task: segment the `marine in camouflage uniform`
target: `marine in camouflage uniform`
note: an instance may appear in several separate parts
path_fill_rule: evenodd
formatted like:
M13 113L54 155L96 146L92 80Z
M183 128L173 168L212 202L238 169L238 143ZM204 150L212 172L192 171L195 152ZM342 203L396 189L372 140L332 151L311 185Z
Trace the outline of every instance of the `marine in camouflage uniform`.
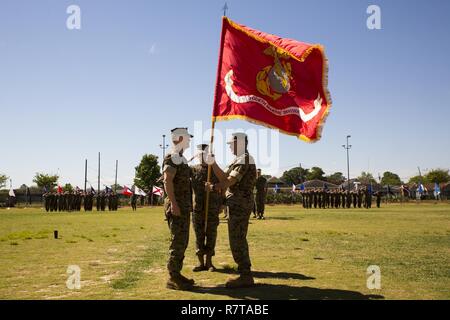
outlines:
M267 179L262 176L261 173L261 169L257 169L257 177L255 185L256 189L256 200L255 198L256 208L257 218L260 219L264 219L264 213L266 197L267 189Z
M49 201L50 197L49 198L50 194L49 192L45 192L43 195L44 202L44 206L47 213L50 209L50 205L49 207L50 199Z
M346 194L346 208L350 208L351 206L352 200L352 196L350 192L351 191L347 191Z
M361 208L362 207L363 199L363 194L362 190L358 190L357 199L357 204L358 208Z
M106 205L106 196L104 191L102 191L100 197L100 203L101 211L105 211Z
M57 211L58 204L57 201L57 197L55 192L53 192L51 196L50 210L51 212L56 211Z
M336 203L335 207L339 209L341 206L341 192L342 191L338 190L336 192L336 197L335 199Z
M130 199L131 206L133 211L136 211L137 209L137 196L134 192L133 190L133 192Z
M377 208L380 208L381 204L381 202L382 192L380 191L379 190L376 194L376 202Z
M366 207L367 209L371 208L372 202L372 195L371 188L366 188L365 199L366 197Z
M91 189L89 193L89 203L88 208L89 206L89 211L92 211L94 206L94 199L96 198L96 194L95 190L91 187Z
M66 194L65 192L64 198L65 196L65 210L70 212L71 210L72 212L72 195L68 190Z
M313 203L313 193L314 189L310 190L308 192L308 205L309 209L312 209Z
M58 204L58 212L59 212L63 211L62 204L63 199L62 194L59 194L59 192L56 196L56 201Z
M317 208L318 202L318 192L315 188L312 192L313 202L314 208Z
M306 195L304 190L303 190L301 191L300 191L302 202L303 209L304 208L306 208L306 202L305 198L306 200Z
M329 190L325 190L324 193L324 207L326 208L330 208L330 195L331 195Z
M247 137L244 133L234 133L229 143L233 152L236 157L226 170L222 171L215 162L211 165L220 182L214 185L210 183L210 187L214 190L226 190L226 203L229 212L228 225L229 241L233 257L238 266L238 270L241 275L236 279L231 279L227 281L226 286L230 288L245 287L252 286L254 282L251 272L251 264L247 239L247 235L249 220L253 205L253 191L256 180L256 168L253 158L248 154L247 147L248 142Z
M108 211L112 211L113 209L113 198L111 192L108 192L107 197L107 201Z
M82 203L81 194L79 190L75 193L75 202L76 206L75 209L76 211L80 211L81 207L81 201Z
M112 194L112 199L113 211L117 211L118 209L118 196L116 192L114 190Z
M204 270L215 271L215 267L212 263L212 258L215 254L215 248L217 236L217 230L219 223L219 214L223 202L222 198L222 194L215 192L210 192L209 197L208 212L206 232L205 231L205 208L206 198L205 183L207 182L208 168L204 155L208 152L208 145L202 144L197 147L200 152L199 156L201 163L191 167L191 176L193 195L193 213L192 217L196 240L196 254L199 260L199 264L194 269L195 272ZM210 183L218 183L219 181L211 169Z
M191 172L186 159L183 155L183 151L189 147L190 139L191 135L189 135L186 128L176 128L172 130L172 137L173 147L170 153L164 158L163 163L164 182L166 197L164 201L164 208L170 232L170 236L169 257L167 267L169 274L169 278L166 286L170 289L183 290L191 289L194 281L181 275L185 253L189 240L190 214L192 210L192 193L190 180Z
M320 208L324 208L324 192L325 191L321 190L319 191L318 192L318 207Z
M89 211L89 195L85 192L83 192L83 207L85 212Z

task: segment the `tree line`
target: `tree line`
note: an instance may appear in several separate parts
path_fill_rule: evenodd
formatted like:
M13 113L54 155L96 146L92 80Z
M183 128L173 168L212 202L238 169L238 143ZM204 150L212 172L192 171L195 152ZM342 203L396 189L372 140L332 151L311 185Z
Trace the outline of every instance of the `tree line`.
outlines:
M301 167L295 167L284 172L280 178L289 185L297 185L309 180L319 180L329 182L339 186L347 180L345 176L342 172L337 172L327 175L325 173L322 168L316 166L309 169ZM388 171L384 172L382 176L379 177L378 182L383 185L399 186L403 184L434 183L446 183L450 181L450 175L448 170L438 168L430 171L426 174L422 176L418 175L410 178L407 182L401 180L398 174ZM376 184L377 182L373 174L363 171L356 179L360 182L367 184Z

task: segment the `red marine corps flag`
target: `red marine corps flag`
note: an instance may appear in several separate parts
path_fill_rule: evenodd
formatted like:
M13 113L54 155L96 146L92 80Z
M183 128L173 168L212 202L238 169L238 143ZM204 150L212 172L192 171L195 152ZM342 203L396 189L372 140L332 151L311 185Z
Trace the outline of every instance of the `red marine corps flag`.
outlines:
M223 16L222 32L217 79L214 102L213 121L219 120L242 119L276 129L284 133L295 136L307 142L314 142L320 139L321 128L329 111L331 101L327 87L327 60L322 46L309 44L264 33L238 24Z

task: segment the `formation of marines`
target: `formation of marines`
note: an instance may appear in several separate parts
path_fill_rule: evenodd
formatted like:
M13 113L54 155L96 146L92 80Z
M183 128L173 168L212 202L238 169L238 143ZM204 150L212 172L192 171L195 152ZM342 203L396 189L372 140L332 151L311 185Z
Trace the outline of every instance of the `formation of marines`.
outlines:
M198 264L193 270L197 272L207 270L212 271L216 270L211 260L215 253L215 247L219 222L219 214L223 207L227 206L229 242L232 254L237 265L240 277L226 281L226 286L231 288L252 286L254 282L251 272L251 264L247 239L247 234L250 216L254 202L253 190L255 186L257 174L253 158L249 154L247 148L248 143L247 136L242 133L235 133L228 143L236 159L223 171L217 164L213 155L209 154L207 145L198 145L198 158L201 164L190 167L183 153L189 147L192 136L188 133L187 128L175 128L171 132L173 146L171 151L163 160L163 173L165 192L164 209L170 232L169 258L167 265L169 276L166 288L180 290L188 290L192 288L195 282L181 274L185 253L189 239L189 231L191 212L196 240L196 254L198 258ZM208 184L208 163L210 167L210 179ZM206 216L206 205L209 209Z
M83 192L71 192L67 191L62 193L52 192L48 192L43 195L44 201L45 210L48 212L57 212L66 211L70 212L75 211L80 211L83 200Z
M364 208L368 209L372 207L373 195L369 188L362 188L357 191L351 191L339 189L330 190L326 190L323 188L316 188L314 189L301 191L302 206L307 209L316 208L358 208ZM377 207L379 208L381 204L381 199L382 193L380 192L375 193Z
M62 193L54 192L47 192L43 194L44 205L46 212L60 212L64 211L71 212L81 211L82 206L85 212L93 210L95 199L97 211L105 211L106 207L110 211L117 211L118 207L118 196L114 191L110 192L100 192L99 194L95 194L95 192L87 192L77 191L73 192L67 191Z

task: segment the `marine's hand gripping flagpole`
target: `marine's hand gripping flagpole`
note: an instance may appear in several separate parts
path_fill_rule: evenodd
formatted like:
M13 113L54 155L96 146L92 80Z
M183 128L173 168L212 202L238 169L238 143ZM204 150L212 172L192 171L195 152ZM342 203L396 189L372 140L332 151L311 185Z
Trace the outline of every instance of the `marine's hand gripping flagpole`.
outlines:
M211 133L210 144L208 153L211 155L213 150L214 136L215 125L214 108L218 100L218 88L220 84L221 79L220 78L222 66L222 61L224 42L225 31L224 28L224 17L222 17L222 27L220 44L218 64L217 72L217 76L215 90L214 98L213 111L211 127ZM210 192L208 187L206 191L205 208L205 234L207 230L209 202ZM211 180L211 164L208 162L207 183L209 184Z

